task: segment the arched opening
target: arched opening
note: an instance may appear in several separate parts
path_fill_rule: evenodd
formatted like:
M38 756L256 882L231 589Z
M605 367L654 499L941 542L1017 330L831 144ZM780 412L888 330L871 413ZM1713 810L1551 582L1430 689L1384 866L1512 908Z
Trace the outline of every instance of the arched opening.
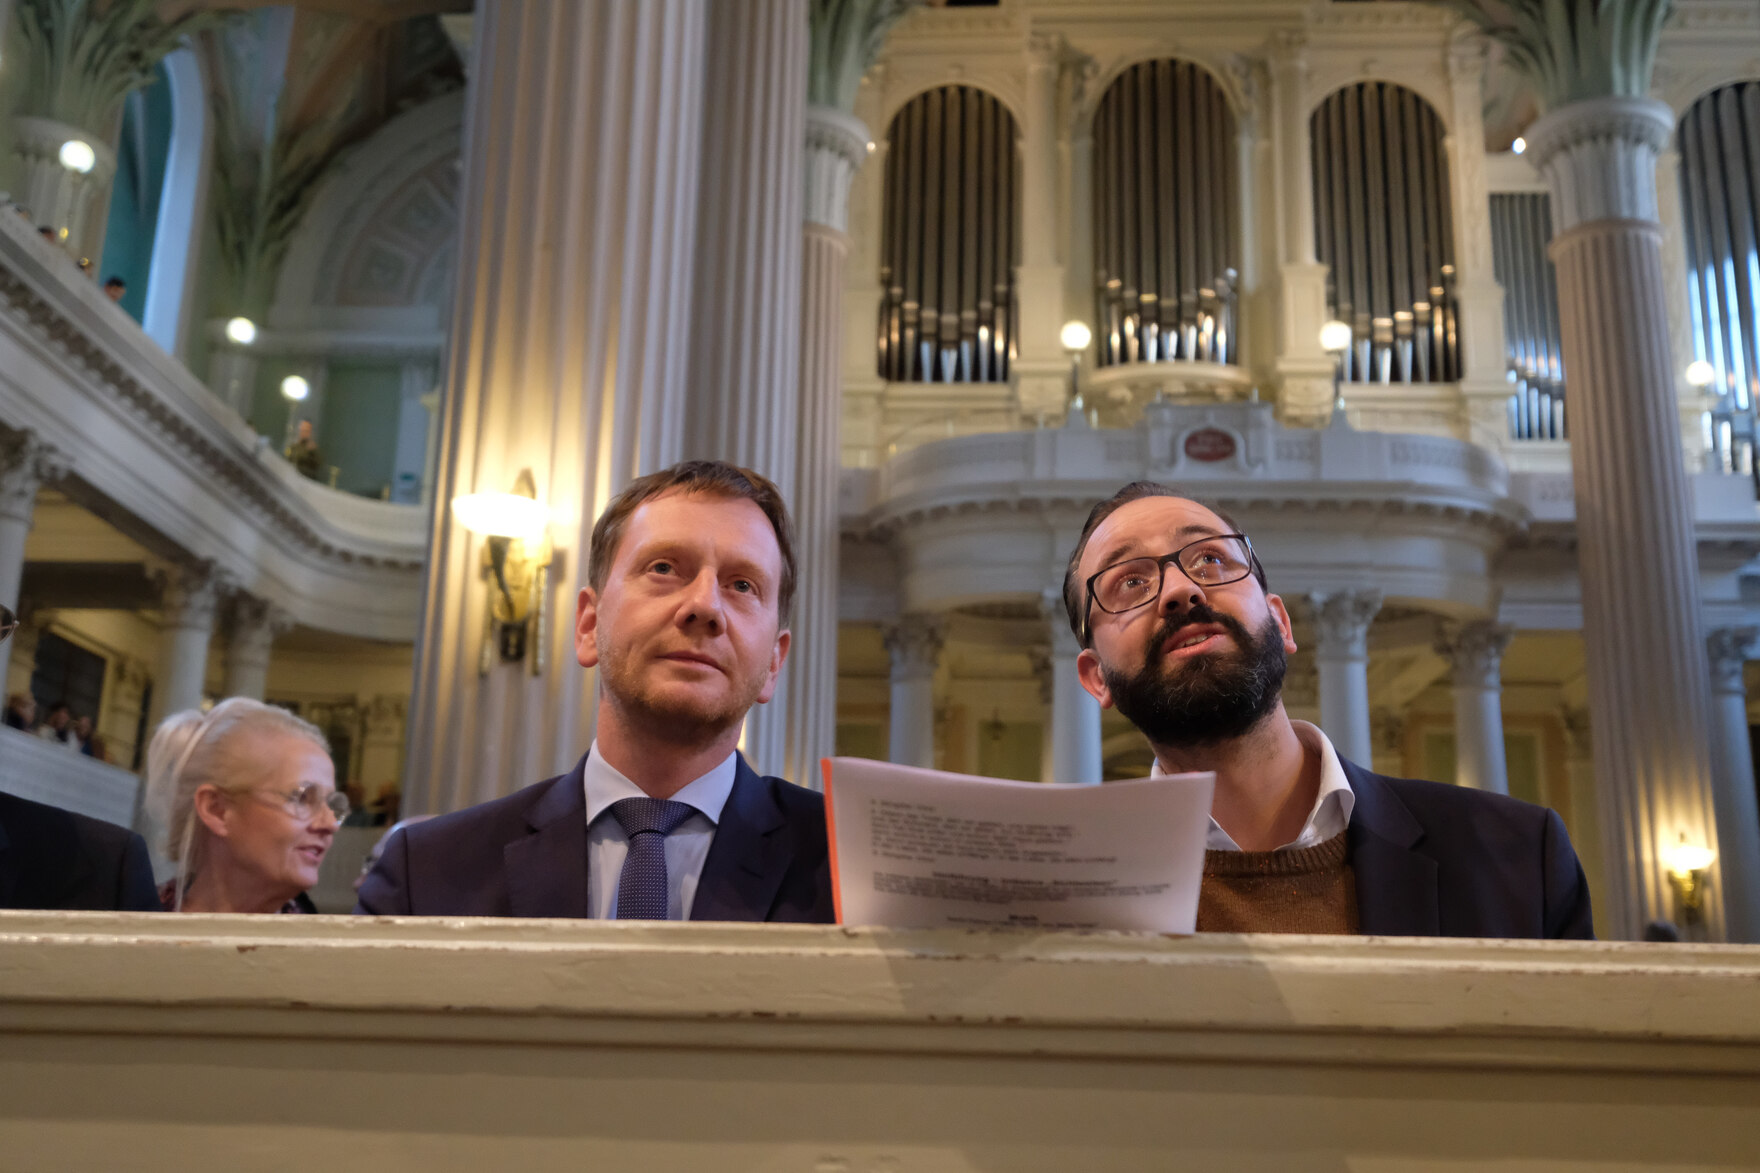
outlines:
M1443 143L1446 133L1437 111L1413 90L1388 82L1362 82L1332 93L1313 113L1310 124L1317 256L1329 269L1328 298L1331 315L1351 325L1354 341L1344 359L1343 376L1347 381L1387 383L1455 382L1461 376L1449 170Z
M162 66L155 69L152 82L128 93L124 103L100 267L100 280L120 278L127 286L119 304L138 321L143 320L173 134L173 112L169 81Z
M188 329L200 236L198 227L204 220L210 132L209 112L201 67L194 51L185 47L167 56L160 65L171 107L170 136L149 268L144 287L145 298L141 320L146 333L167 353L181 358Z
M1756 403L1760 401L1760 83L1759 79L1725 86L1700 97L1677 124L1683 220L1695 362L1705 363L1706 391L1717 397L1709 419L1712 462L1727 472L1754 473Z
M1164 58L1132 66L1109 86L1096 107L1094 127L1094 185L1098 363L1103 366L1121 363L1169 361L1235 362L1238 352L1236 301L1240 250L1235 115L1214 75L1190 62Z
M1018 257L1017 131L1014 118L996 98L974 87L953 85L927 91L903 106L888 128L880 279L883 290L876 363L880 377L897 382L1006 382L1015 350L1014 270Z

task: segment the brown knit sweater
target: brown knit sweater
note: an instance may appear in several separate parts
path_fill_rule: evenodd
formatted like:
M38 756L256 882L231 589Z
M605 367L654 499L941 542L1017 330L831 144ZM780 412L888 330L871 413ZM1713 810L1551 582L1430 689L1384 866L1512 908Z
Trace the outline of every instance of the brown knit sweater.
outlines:
M1346 836L1343 832L1313 847L1265 852L1206 851L1196 926L1198 932L1276 932L1326 934L1357 934L1359 925L1354 872L1348 860Z

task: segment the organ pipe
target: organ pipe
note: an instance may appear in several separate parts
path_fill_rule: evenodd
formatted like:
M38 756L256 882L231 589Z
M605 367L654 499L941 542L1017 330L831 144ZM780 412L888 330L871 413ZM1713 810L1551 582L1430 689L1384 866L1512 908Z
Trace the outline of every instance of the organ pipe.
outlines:
M1549 196L1543 193L1496 193L1490 197L1494 273L1504 292L1504 316L1508 377L1514 387L1509 404L1510 436L1516 440L1565 440L1565 392L1555 270L1546 252L1551 235Z
M1310 122L1317 254L1329 268L1328 299L1332 315L1352 326L1353 344L1342 360L1346 381L1390 383L1449 382L1461 378L1448 172L1441 121L1432 107L1411 90L1390 83L1365 82L1336 91L1315 110Z
M1135 362L1184 361L1231 363L1237 358L1238 212L1235 117L1224 93L1210 72L1190 62L1167 59L1141 63L1126 70L1101 96L1094 118L1094 192L1098 363L1103 366Z
M888 130L880 277L883 293L877 332L877 364L880 377L897 382L1006 382L1015 349L1014 268L1018 260L1017 135L1014 119L995 98L971 86L945 86L919 95L898 112Z
M1707 425L1713 465L1727 472L1754 472L1755 410L1760 400L1760 80L1728 85L1705 95L1690 107L1677 126L1685 246L1695 359L1709 363L1714 375L1706 390L1716 397Z

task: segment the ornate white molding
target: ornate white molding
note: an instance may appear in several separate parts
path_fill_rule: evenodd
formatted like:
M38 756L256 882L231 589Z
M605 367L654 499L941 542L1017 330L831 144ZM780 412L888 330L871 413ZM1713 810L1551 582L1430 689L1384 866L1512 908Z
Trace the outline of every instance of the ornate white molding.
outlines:
M832 107L808 106L806 113L805 179L805 221L843 232L848 231L850 189L854 177L867 158L871 134L866 124L852 115Z
M66 474L67 464L54 447L43 442L30 430L15 432L0 432L0 518L29 523L33 514L36 495L44 483L55 481Z
M221 604L236 587L227 574L212 563L205 561L159 569L155 575L162 585L162 609L165 626L211 631Z
M1657 221L1656 164L1673 131L1674 117L1667 104L1650 98L1605 97L1566 105L1539 117L1527 130L1528 155L1550 184L1555 236L1586 223L1606 219Z

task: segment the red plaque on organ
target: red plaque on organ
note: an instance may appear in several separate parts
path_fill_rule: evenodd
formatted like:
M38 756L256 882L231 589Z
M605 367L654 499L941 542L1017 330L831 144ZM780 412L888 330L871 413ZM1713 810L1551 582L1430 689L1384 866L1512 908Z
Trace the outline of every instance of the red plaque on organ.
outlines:
M1236 443L1231 433L1215 428L1204 428L1189 433L1184 442L1184 453L1188 458L1203 462L1215 462L1225 460L1233 456L1236 450Z

